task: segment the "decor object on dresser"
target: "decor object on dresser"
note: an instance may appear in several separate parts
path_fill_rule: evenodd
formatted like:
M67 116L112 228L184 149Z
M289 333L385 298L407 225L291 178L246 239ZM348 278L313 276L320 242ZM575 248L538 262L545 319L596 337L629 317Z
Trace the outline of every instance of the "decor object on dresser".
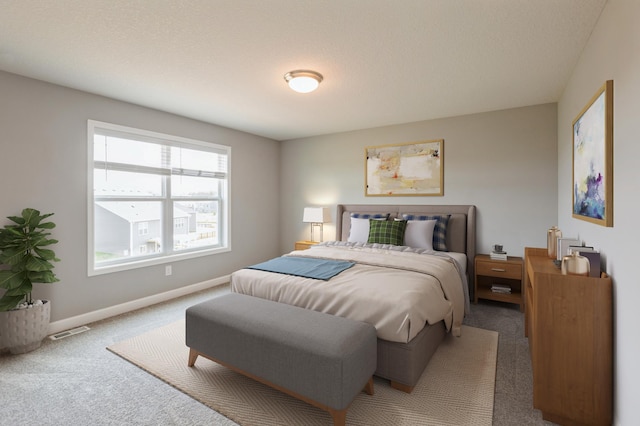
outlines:
M59 242L50 238L48 230L55 228L54 222L43 221L54 214L52 213L41 215L40 211L30 208L25 208L20 215L8 217L14 224L6 225L0 231L0 263L7 268L0 271L0 287L6 290L0 300L0 351L7 349L14 354L24 353L37 349L48 332L51 301L32 300L33 283L51 283L59 281L53 271L54 266L51 262L59 261L52 249L44 248Z
M573 121L573 164L572 217L608 227L613 226L613 80L608 80L597 92Z
M484 299L516 304L519 305L521 311L524 311L524 302L522 282L523 270L523 259L520 257L508 256L506 260L497 260L486 254L480 254L475 257L475 281L474 302L477 304L479 299Z
M556 226L552 226L547 232L547 244L548 256L553 259L557 259L557 240L562 237L562 233L560 229Z
M560 267L563 257L569 254L569 247L579 245L581 245L581 241L579 239L570 237L561 237L557 239L556 258L556 265Z
M567 254L571 254L574 252L580 253L583 252L594 252L598 251L593 248L595 247L583 245L569 245Z
M305 207L303 215L303 222L311 224L310 242L316 242L314 234L314 228L319 228L320 236L319 242L323 241L323 223L326 223L330 221L329 209L325 207Z
M573 275L562 275L543 248L525 248L525 272L524 280L526 300L525 321L525 334L529 340L533 373L533 406L541 411L545 420L560 424L608 425L612 423L613 390L613 319L612 280L603 272L600 278Z
M601 266L600 261L600 253L595 251L579 251L580 255L587 258L589 261L589 266L590 272L589 276L596 278L600 277Z
M444 139L391 145L365 147L365 196L405 196L409 195L422 196L444 196Z
M590 276L590 265L589 260L585 257L580 255L578 251L574 251L569 255L563 256L561 267L561 273L564 275L570 274L575 275Z

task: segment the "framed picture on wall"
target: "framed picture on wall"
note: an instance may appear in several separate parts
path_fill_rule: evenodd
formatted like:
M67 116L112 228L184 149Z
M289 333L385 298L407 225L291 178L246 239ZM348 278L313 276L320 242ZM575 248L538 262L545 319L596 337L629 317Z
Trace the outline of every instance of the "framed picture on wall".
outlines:
M589 102L573 121L573 178L572 217L608 227L613 226L613 80L608 80L596 93Z
M443 166L444 154L444 139L417 142L365 147L365 196L444 196L443 184L444 170Z

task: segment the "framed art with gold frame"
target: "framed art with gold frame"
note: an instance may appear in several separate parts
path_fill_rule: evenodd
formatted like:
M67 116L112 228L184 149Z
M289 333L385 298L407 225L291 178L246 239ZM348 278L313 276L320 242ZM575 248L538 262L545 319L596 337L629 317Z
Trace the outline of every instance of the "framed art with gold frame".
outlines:
M417 142L365 147L365 196L442 196L444 192L444 169L443 165L444 155L444 139Z
M572 216L576 218L607 227L613 227L613 80L608 80L598 90L588 103L573 121Z

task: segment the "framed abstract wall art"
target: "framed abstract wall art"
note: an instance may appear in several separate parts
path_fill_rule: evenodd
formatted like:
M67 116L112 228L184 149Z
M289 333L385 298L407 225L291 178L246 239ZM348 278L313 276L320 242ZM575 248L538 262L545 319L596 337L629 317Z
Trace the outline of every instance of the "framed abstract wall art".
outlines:
M572 217L608 227L613 226L613 80L608 80L597 92L573 122L573 178Z
M444 158L444 139L417 142L365 147L365 196L442 196L444 192L443 180L444 174L443 162Z

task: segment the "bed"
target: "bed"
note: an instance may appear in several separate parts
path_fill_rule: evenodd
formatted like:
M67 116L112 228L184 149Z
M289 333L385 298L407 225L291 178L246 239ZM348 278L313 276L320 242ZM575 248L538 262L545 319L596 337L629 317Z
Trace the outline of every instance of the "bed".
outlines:
M235 271L231 277L231 291L237 292L371 323L375 326L378 334L378 363L375 375L390 380L392 387L411 393L431 357L448 331L459 336L463 317L470 307L473 260L475 256L475 205L338 205L336 219L336 239L316 245L308 250L292 252L284 256L285 260L307 260L351 263L346 269L329 279L315 279L250 267ZM434 251L424 247L367 243L356 239L357 227L371 223L369 217L382 220L370 226L389 226L398 219L409 219L414 226L426 224L413 222L431 219L435 216L446 217L446 235L436 229L435 233L443 238L437 243L448 251Z

